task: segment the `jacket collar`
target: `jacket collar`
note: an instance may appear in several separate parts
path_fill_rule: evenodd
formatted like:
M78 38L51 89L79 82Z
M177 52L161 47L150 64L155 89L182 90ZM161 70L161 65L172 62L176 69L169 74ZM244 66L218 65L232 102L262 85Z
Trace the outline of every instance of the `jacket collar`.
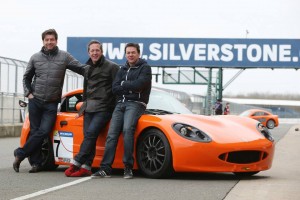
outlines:
M42 53L48 56L53 56L57 54L59 50L59 48L57 46L53 48L55 49L50 50L46 50L44 46L43 46L41 50Z
M87 64L94 67L99 67L104 63L105 59L106 58L102 55L100 59L94 64L91 59L90 57L86 63Z
M140 58L139 59L134 66L130 66L128 62L129 61L126 61L125 66L127 68L134 67L132 68L137 68L146 63L146 61L144 59Z

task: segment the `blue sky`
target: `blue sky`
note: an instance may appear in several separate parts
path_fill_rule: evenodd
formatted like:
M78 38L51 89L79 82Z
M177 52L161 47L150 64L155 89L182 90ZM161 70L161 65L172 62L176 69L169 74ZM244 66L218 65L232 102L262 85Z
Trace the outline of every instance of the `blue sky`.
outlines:
M300 39L300 14L299 10L300 2L293 0L245 0L241 1L235 0L187 0L183 1L177 0L153 0L149 1L131 0L113 0L109 1L89 0L84 1L80 0L45 0L41 1L31 0L1 0L0 15L0 56L8 57L28 61L31 55L42 47L41 34L47 28L55 28L59 35L58 46L66 51L66 38L70 36L126 37L150 37L193 38L253 38ZM266 93L300 94L300 70L286 69L250 69L245 71L224 90L224 94L235 94L255 92ZM201 94L205 93L206 89L200 86L182 86L164 85L163 87ZM224 70L224 85L235 74L238 70ZM153 85L160 85L158 82Z

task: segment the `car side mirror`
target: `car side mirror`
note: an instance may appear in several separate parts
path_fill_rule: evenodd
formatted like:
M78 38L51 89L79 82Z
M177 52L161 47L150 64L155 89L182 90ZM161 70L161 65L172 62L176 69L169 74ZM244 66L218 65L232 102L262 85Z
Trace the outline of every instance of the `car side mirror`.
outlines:
M19 106L22 107L27 107L28 102L21 100L19 100Z
M78 102L75 107L77 111L79 111L83 103L84 102Z

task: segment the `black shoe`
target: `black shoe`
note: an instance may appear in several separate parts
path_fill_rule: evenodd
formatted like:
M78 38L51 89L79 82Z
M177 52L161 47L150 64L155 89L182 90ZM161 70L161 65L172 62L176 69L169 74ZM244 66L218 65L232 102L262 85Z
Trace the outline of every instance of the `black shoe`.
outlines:
M14 150L14 155L15 159L13 163L13 169L16 171L14 172L19 172L20 164L22 160L17 156L17 150Z
M42 171L42 167L38 165L32 165L32 167L29 171L29 173L36 173Z
M133 177L133 173L131 168L126 167L124 170L124 174L123 178L128 179L132 179Z
M112 175L108 172L104 170L100 169L100 170L93 174L91 176L92 179L103 178L110 178L111 176Z

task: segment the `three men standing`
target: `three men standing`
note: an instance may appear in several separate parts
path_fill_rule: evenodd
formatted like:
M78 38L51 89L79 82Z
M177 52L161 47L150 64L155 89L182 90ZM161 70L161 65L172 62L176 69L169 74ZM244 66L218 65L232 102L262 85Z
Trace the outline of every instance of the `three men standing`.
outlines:
M75 156L73 164L65 171L65 175L73 177L86 176L91 176L91 166L95 155L96 142L99 134L112 117L106 141L106 147L99 171L92 175L92 178L105 177L110 176L114 159L119 136L123 131L124 143L124 154L123 158L124 168L124 178L133 178L132 170L134 163L133 150L134 152L134 134L139 119L144 112L148 102L151 89L151 83L152 77L151 68L146 61L140 58L140 48L138 44L132 43L128 43L125 48L126 61L125 66L119 68L118 65L108 60L104 57L101 43L97 41L91 41L88 45L89 60L86 65L82 65L67 52L59 50L57 46L57 32L53 29L49 29L42 33L43 47L41 51L33 55L30 60L23 78L24 94L29 100L30 135L24 146L17 148L14 152L15 159L13 163L13 169L18 173L20 164L25 158L30 156L31 159L32 169L28 172L33 173L43 170L42 165L41 148L43 140L48 137L54 126L56 119L58 102L60 102L66 68L84 76L84 81L83 104L78 114L79 116L84 114L84 139L81 145L79 153ZM115 106L116 101L115 94L117 98L117 105Z

